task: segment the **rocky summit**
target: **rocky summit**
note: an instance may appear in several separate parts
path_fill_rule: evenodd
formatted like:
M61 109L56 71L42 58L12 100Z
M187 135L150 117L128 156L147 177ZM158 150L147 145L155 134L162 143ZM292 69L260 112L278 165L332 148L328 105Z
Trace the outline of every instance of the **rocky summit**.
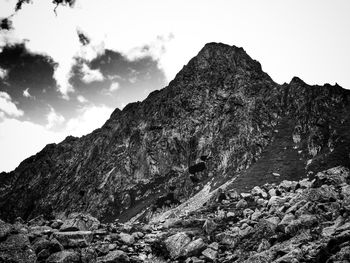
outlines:
M47 145L42 151L23 161L13 172L0 174L1 260L15 262L110 262L165 261L210 262L273 262L332 262L345 260L349 241L347 234L348 206L347 201L350 160L350 92L337 85L310 86L297 77L282 85L275 83L262 69L260 63L254 60L241 48L218 43L209 43L187 64L164 89L152 92L143 102L131 103L122 110L116 109L102 127L80 138L70 136L60 143Z

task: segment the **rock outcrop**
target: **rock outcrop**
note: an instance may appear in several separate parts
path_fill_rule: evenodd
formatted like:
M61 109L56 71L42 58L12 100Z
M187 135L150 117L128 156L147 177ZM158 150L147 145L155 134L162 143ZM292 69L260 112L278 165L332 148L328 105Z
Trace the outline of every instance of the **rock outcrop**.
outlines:
M204 189L210 192L227 181L237 177L233 184L238 191L247 191L255 186L286 180L296 180L328 168L341 165L349 168L350 130L349 92L336 85L311 86L296 77L288 84L278 85L264 72L258 62L250 58L242 48L214 43L209 43L188 63L164 89L153 92L142 102L129 104L122 110L116 109L104 125L90 134L80 138L68 137L61 143L48 145L36 155L24 160L13 172L0 174L0 218L11 221L20 216L27 221L43 213L45 219L65 216L75 212L89 213L104 222L111 222L117 218L124 222L135 216L147 219L151 210L178 205ZM70 223L68 228L79 228L79 224ZM171 192L172 198L165 198Z
M183 262L187 263L226 262L243 262L247 263L264 262L284 263L311 262L319 263L348 262L350 258L350 189L350 178L349 169L339 166L317 174L313 180L305 179L298 181L284 181L279 184L265 184L248 192L237 196L235 189L226 190L226 198L209 202L197 210L185 216L169 218L162 222L146 224L139 222L123 224L117 222L105 224L93 219L90 215L74 213L67 218L55 219L43 221L37 220L31 223L25 223L19 218L13 225L0 221L0 262L22 263L27 262L45 262L50 263L67 262L86 263L129 262L133 263L150 262ZM84 231L77 229L68 233L62 227L73 219L89 218L96 223L97 228ZM245 206L236 206L244 200Z

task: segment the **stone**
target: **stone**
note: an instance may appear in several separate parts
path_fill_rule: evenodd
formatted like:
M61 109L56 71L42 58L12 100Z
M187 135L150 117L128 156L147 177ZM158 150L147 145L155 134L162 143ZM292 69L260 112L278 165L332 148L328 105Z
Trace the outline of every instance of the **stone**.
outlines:
M197 240L192 241L184 246L181 250L180 255L185 257L194 256L198 255L198 254L206 248L206 245L202 238L195 239Z
M134 236L131 235L126 233L120 233L119 236L120 239L124 244L131 245L134 243L135 243L135 239Z
M0 241L6 238L11 232L13 228L11 224L6 223L0 219Z
M90 231L97 230L100 223L97 219L88 214L77 213L73 213L69 215L67 219L63 221L63 223L60 227L60 231L69 231L67 232L76 231Z
M257 211L253 211L255 212L251 214L251 220L255 221L259 219L261 217L262 213L258 210L255 210Z
M50 254L61 251L64 249L62 245L55 239L52 239L50 240L44 237L38 237L32 244L32 246L36 254L38 254L43 250L47 250L49 253Z
M259 186L255 186L252 190L252 192L251 190L252 195L259 196L263 198L267 198L268 196L266 192L260 187Z
M241 209L246 208L248 204L247 201L246 201L243 199L241 199L241 200L237 202L236 207L236 209Z
M210 248L214 250L218 250L219 248L219 244L216 242L214 242L210 244L209 243L208 248Z
M315 177L316 180L313 182L312 187L317 188L322 186L323 185L330 185L337 186L347 182L349 178L349 169L341 166L339 166L317 173Z
M269 199L268 204L268 206L280 206L286 202L286 199L282 197L278 196L273 196Z
M247 199L251 197L252 196L251 193L242 193L240 194L243 199Z
M63 222L62 220L58 219L54 220L51 224L50 227L54 229L58 229L62 226Z
M87 247L90 243L92 241L93 235L91 231L75 231L71 232L55 232L53 235L63 246L65 248Z
M218 254L217 250L215 250L211 248L206 248L202 253L203 256L208 259L212 261L215 261L217 259L218 255Z
M309 179L305 179L301 180L298 182L300 186L300 188L305 189L311 188L313 182L308 180Z
M284 232L285 232L285 228L295 220L296 220L296 218L293 214L289 213L287 214L285 214L281 221L280 223L279 221L278 228L280 229Z
M49 236L50 235L55 231L57 231L48 226L32 226L28 228L29 232L35 236L41 236L45 235Z
M240 197L239 193L235 190L230 190L228 194L231 199L235 201L240 199Z
M227 218L232 218L236 216L237 215L233 212L231 211L226 214Z
M335 201L338 200L339 196L334 187L335 186L329 185L321 185L323 186L317 188L313 188L307 189L304 193L305 197L304 198L309 201L313 202L317 202L324 203L331 201Z
M243 215L245 218L249 218L254 212L252 209L248 208L243 210Z
M221 233L220 233L215 236L215 241L216 239L219 243L219 244L227 246L231 249L233 249L237 246L239 241L239 237L237 235L229 233L223 232Z
M81 263L96 263L97 261L97 255L96 251L92 248L91 247L81 248Z
M13 235L9 235L4 241L0 242L0 262L27 263L35 263L37 259L35 253L30 244L29 240L27 236L23 234L15 234Z
M258 198L256 202L257 204L258 205L262 207L265 207L268 203L268 201L264 199L260 198L259 199Z
M136 239L139 239L143 237L144 237L144 233L140 232L134 232L133 234L132 232L132 236Z
M271 245L270 244L266 239L262 239L262 240L258 247L257 252L259 253L265 250L268 250L269 249Z
M76 252L64 250L64 251L57 252L51 255L47 258L46 263L79 263L80 261L80 256L78 252Z
M296 190L295 189L295 188L297 184L298 183L294 181L284 180L279 184L279 186L280 188L286 191Z
M269 190L268 193L270 197L272 197L277 196L276 191L277 190L273 188Z
M45 220L43 215L42 214L28 221L28 225L31 226L41 226L45 225Z
M98 263L116 263L114 262L122 263L126 263L130 262L130 258L129 257L124 251L120 250L115 250L108 253L108 254L103 257L98 258Z
M184 232L180 232L167 238L164 242L167 249L170 255L170 257L174 259L177 258L182 255L182 248L184 247L191 242L191 240L189 236L185 233Z
M217 224L212 219L208 219L204 222L203 227L204 232L208 235L211 235L217 228Z

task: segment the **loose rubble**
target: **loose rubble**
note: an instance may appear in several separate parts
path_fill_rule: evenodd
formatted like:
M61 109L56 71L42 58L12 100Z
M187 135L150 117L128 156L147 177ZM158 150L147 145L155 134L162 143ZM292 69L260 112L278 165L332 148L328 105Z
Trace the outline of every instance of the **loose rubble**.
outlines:
M283 181L279 184L266 184L252 189L250 193L239 195L233 189L228 191L226 199L219 202L209 202L198 210L179 218L169 218L162 222L149 224L141 223L126 224L112 223L104 224L89 215L75 213L64 219L45 220L42 216L25 223L19 217L12 225L0 220L0 262L40 262L54 263L63 262L91 263L128 262L181 262L192 263L219 262L243 262L247 263L264 262L294 263L301 262L350 262L350 178L349 169L342 167L336 167L319 173L311 180L306 179L297 182Z

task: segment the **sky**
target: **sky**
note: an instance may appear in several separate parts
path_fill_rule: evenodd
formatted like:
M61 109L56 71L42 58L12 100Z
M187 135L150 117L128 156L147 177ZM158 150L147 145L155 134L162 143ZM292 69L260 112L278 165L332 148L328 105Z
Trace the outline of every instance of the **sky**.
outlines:
M165 87L191 58L208 42L220 42L244 48L249 55L260 62L264 70L278 83L290 82L293 76L297 76L310 84L338 83L342 87L350 89L350 0L344 0L175 0L76 0L74 7L60 6L55 10L51 0L35 0L23 4L21 9L15 13L16 0L0 0L0 18L10 18L11 30L0 30L0 171L10 171L17 167L22 160L38 152L48 143L58 143L68 135L82 136L103 125L115 108L121 109L131 102L142 100L152 91Z

